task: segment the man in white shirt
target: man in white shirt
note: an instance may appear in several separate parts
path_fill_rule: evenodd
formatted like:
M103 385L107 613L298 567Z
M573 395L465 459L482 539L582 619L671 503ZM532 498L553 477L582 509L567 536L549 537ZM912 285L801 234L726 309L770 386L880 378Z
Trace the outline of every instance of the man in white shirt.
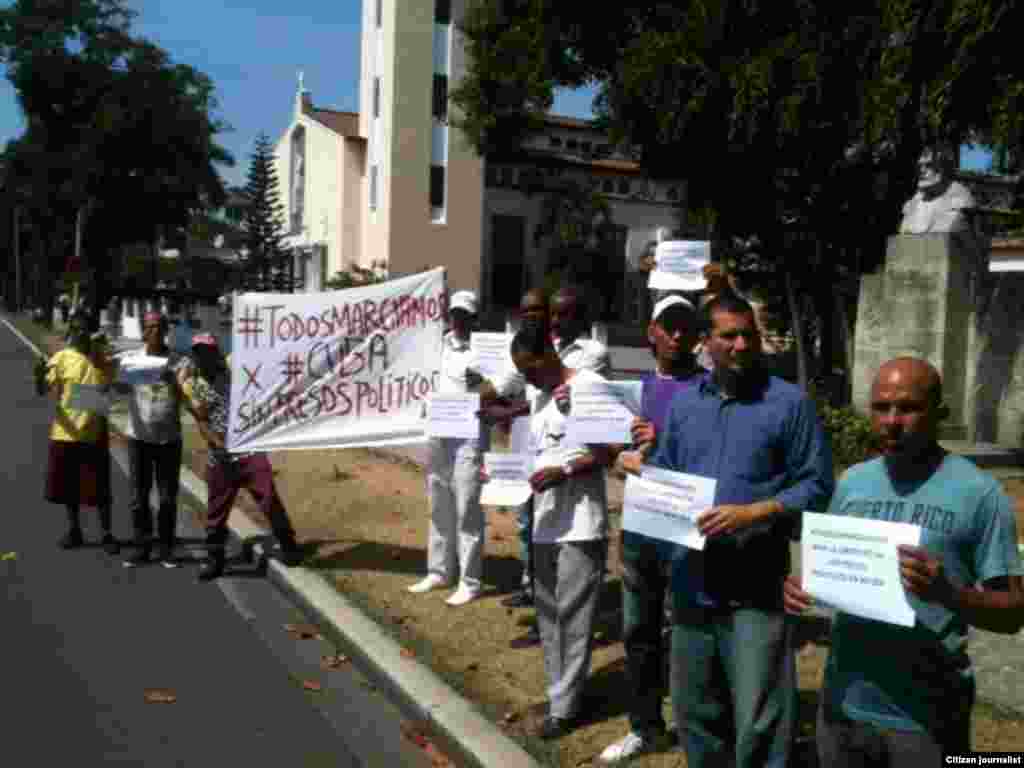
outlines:
M534 471L530 479L534 492L534 514L535 600L548 684L549 712L538 734L542 739L554 739L572 730L578 717L584 684L589 670L593 630L607 552L606 468L611 458L607 447L577 443L567 437L567 416L554 393L569 384L603 379L597 373L566 367L546 333L522 331L512 341L512 358L529 385L531 443L534 447Z
M454 585L456 573L461 574L458 589L446 601L449 605L460 606L476 598L481 592L485 520L480 502L482 453L488 449L489 431L482 421L477 439L431 438L429 442L428 495L431 517L428 542L428 575L407 589L412 593L422 593ZM439 391L453 393L473 391L483 380L473 369L474 356L470 349L470 336L477 317L477 297L471 291L458 291L452 295L449 304L451 330L444 335Z
M583 292L578 286L568 285L560 288L552 295L549 305L549 321L551 337L554 347L565 366L572 369L587 369L606 377L611 372L610 359L607 347L597 340L582 338L582 334L587 327L588 320L582 306Z

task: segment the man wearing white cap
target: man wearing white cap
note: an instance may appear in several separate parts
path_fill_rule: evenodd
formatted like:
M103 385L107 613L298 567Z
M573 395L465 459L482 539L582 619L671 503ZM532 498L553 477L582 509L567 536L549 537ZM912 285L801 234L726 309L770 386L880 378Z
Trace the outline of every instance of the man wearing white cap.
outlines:
M408 588L411 593L422 593L454 585L456 573L460 576L458 588L445 602L458 607L475 599L481 593L485 520L480 502L482 453L488 449L489 431L482 421L477 439L430 438L427 485L431 518L428 541L428 575ZM483 380L473 367L474 358L470 348L470 336L477 319L477 297L472 291L456 291L449 300L449 317L451 328L443 337L439 392L454 393L473 391Z
M606 765L623 762L665 744L666 727L661 710L664 662L663 633L665 597L673 581L682 578L685 547L624 530L621 537L624 640L629 697L630 732L601 752L600 761ZM692 351L699 334L696 309L690 301L680 295L668 295L655 304L646 334L656 363L655 371L643 377L641 416L634 424L633 433L635 449L619 454L618 463L626 471L636 472L653 447L656 430L663 430L670 405L675 395L693 385L699 370Z

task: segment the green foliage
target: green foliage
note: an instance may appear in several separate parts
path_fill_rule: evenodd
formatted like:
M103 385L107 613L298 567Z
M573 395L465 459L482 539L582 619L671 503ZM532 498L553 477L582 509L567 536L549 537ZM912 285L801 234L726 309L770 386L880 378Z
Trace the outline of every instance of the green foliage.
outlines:
M273 149L267 136L261 133L256 140L244 192L244 207L242 226L245 232L245 281L247 290L289 292L299 287L293 274L291 253L283 247L282 242L285 235L283 221L283 205L280 201L277 176L274 164Z
M325 284L326 290L339 290L384 282L387 278L380 274L374 269L352 264L347 270L337 272Z
M870 419L848 406L837 408L822 403L819 408L819 414L831 444L834 464L837 472L875 456L878 451L878 444L871 428Z

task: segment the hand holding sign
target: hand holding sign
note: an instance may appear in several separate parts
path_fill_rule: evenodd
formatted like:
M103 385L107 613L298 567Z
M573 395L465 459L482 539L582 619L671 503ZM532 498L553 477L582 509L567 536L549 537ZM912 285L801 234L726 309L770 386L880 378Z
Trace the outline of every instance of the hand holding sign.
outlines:
M943 604L948 603L952 595L952 586L945 575L942 561L920 547L902 545L898 547L898 554L901 580L905 589L925 601Z

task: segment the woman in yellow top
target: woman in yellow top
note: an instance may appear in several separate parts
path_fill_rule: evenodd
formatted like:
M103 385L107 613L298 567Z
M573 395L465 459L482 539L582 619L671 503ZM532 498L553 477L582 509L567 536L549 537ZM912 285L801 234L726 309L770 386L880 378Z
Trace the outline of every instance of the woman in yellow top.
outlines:
M79 512L81 505L97 507L103 532L102 544L108 555L119 553L119 545L112 532L109 440L106 411L102 404L111 383L113 365L105 349L91 340L85 319L72 318L69 330L69 345L48 360L39 359L34 371L37 394L55 393L57 397L56 413L51 427L45 497L49 501L67 507L69 530L58 544L65 549L77 548L84 543Z

